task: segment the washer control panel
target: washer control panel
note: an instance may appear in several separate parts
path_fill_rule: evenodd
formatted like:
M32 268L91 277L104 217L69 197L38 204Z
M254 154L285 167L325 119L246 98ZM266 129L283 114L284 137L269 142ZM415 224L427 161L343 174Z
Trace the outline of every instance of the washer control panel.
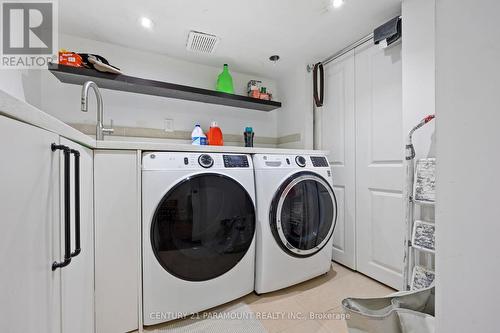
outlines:
M204 168L209 168L213 166L214 165L214 161L212 157L210 155L206 154L201 154L198 159L198 163Z
M145 170L157 171L164 170L206 170L239 169L237 168L252 170L253 166L252 158L248 155L244 154L222 153L202 152L144 152L142 160L142 169Z
M311 161L314 167L329 167L329 163L326 157L322 156L311 156Z
M249 163L248 156L246 155L223 155L224 167L229 168L250 168Z

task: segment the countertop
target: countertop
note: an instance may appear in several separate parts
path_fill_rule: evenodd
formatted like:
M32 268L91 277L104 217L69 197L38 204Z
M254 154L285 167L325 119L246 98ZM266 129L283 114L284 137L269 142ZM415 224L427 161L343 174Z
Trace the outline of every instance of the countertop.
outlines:
M257 147L251 148L235 146L196 146L188 144L147 142L138 140L124 141L116 141L110 140L98 141L68 125L56 118L25 102L20 100L1 90L0 91L0 114L44 129L93 149L114 150L134 150L157 151L176 151L209 152L240 153L249 154L326 154L328 151L295 149L267 148L261 148Z
M1 90L0 91L0 114L47 130L79 143L90 148L95 148L96 144L96 140L84 134L61 121L26 102L20 100Z
M253 147L253 148L234 146L199 146L187 144L163 143L132 141L105 141L96 141L96 149L121 150L133 150L156 151L202 152L255 154L302 154L306 155L317 154L326 154L329 152L317 150L305 150L274 148L269 148Z

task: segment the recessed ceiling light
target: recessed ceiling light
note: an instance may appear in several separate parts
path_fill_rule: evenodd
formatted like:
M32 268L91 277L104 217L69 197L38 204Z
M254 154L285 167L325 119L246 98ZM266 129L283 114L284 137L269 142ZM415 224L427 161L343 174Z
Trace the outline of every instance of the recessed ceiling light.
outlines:
M141 17L140 19L140 23L144 28L148 29L152 29L154 24L152 20L149 18L145 17Z
M332 7L338 9L336 8L340 8L345 2L345 0L332 0Z

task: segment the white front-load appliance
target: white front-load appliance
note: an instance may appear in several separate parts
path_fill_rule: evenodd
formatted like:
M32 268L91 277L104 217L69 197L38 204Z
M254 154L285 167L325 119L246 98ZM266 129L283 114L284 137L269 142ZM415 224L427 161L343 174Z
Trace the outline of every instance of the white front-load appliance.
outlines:
M337 205L333 187L331 170L327 158L322 155L306 155L300 156L286 155L257 154L253 156L256 183L257 213L256 272L255 291L259 294L285 288L328 272L331 266L333 234L337 216Z
M252 159L249 155L205 153L149 152L142 155L142 205L143 313L144 325L152 325L182 317L234 300L253 291L254 283L255 237L256 218L255 213L255 191Z

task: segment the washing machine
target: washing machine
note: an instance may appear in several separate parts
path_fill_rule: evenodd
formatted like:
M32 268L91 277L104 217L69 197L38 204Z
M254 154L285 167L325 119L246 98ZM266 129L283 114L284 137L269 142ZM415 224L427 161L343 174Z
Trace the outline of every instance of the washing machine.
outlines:
M253 291L254 287L255 241L256 218L253 164L250 156L234 154L164 152L149 152L142 155L142 207L143 313L144 325L152 325L183 317L236 299Z
M256 264L255 291L259 294L265 293L288 287L328 272L331 264L333 235L337 217L337 203L332 184L332 173L326 155L285 155L255 154L253 158L255 174L257 203Z

